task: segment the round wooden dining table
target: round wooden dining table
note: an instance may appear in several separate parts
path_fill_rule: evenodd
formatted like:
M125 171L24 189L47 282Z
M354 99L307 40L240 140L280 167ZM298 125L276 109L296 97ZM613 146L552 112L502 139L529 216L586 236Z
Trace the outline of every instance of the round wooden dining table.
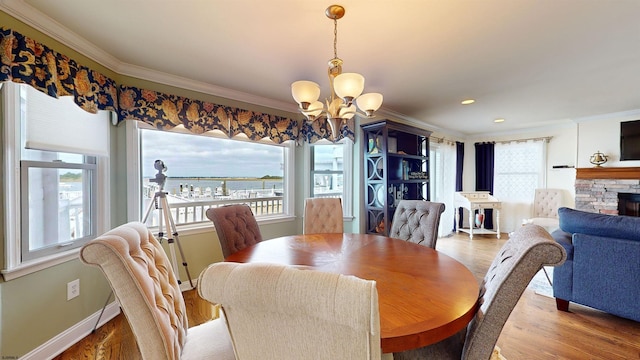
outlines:
M355 276L364 279L376 281L379 302L381 343L383 353L398 352L433 344L458 332L469 323L477 311L479 288L476 278L464 265L452 258L427 247L398 239L368 234L320 234L287 236L263 241L233 254L224 260L234 262L264 262L288 265L305 265L317 270Z

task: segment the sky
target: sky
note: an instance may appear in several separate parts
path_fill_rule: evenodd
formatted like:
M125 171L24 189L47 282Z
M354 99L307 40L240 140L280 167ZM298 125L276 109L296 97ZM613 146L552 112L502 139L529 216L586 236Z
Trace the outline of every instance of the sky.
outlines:
M168 178L189 176L196 177L262 177L266 175L277 176L283 176L284 147L203 136L194 136L186 134L163 131L149 130L143 130L141 144L143 150L142 157L143 177L154 177L157 171L154 167L155 160L162 160L167 168L165 174Z

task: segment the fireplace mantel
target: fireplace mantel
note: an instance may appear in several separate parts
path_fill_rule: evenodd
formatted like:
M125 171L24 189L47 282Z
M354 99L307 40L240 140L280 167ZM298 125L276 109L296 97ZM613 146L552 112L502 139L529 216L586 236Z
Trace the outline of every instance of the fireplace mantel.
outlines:
M590 168L576 168L576 179L640 179L640 167L594 167Z

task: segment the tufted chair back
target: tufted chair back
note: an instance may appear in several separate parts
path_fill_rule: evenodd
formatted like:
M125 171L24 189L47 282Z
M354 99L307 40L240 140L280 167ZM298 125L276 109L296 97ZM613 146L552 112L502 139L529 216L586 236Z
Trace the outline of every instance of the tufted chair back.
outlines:
M536 189L535 191L533 209L533 217L525 221L528 223L538 225L543 227L550 231L555 230L559 225L558 209L562 206L563 200L563 190L559 189Z
M280 360L285 359L370 359L381 360L381 353L378 296L375 281L361 279L354 276L331 273L267 263L242 263L221 262L212 264L201 273L198 282L198 290L201 297L211 302L220 304L227 319L235 350L238 359Z
M343 233L343 210L340 198L307 198L305 200L303 233L306 234L331 233Z
M83 246L80 253L80 259L86 264L98 266L106 277L130 325L144 359L188 359L190 354L199 355L206 354L224 359L233 359L233 352L229 336L223 320L203 324L188 330L188 323L184 300L178 283L164 249L143 223L133 222L120 226L91 241ZM206 345L195 340L191 341L192 329L194 335L207 336ZM187 342L192 349L199 348L192 351L187 350Z
M245 204L235 204L215 208L211 208L206 211L206 215L214 224L220 243L223 255L225 258L238 251L262 241L262 236L254 215L250 207Z
M525 225L515 231L497 254L484 277L479 298L479 308L477 314L464 331L433 345L418 349L394 354L394 360L435 359L489 359L503 327L522 294L535 274L544 266L559 266L566 260L566 251L542 227L535 225Z
M563 194L561 189L536 189L534 199L534 218L538 217L541 218L552 218L559 219L558 210L562 205Z
M401 200L396 209L393 219L389 237L402 239L429 247L435 249L437 240L439 223L441 215L445 209L445 205L442 203L419 200Z

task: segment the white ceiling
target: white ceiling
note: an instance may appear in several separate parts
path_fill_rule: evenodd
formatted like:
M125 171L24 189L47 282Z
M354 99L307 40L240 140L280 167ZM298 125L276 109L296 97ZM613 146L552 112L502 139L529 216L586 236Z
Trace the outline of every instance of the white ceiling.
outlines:
M604 114L632 112L640 109L640 0L345 0L340 2L346 9L346 15L338 23L338 56L344 60L344 72L360 72L366 77L365 92L381 92L384 96L383 108L387 113L428 124L430 128L467 136L542 127ZM312 0L54 0L0 0L0 8L77 49L118 72L173 84L180 83L218 95L295 112L289 85L296 80L313 80L323 87L322 98L328 96L327 61L333 57L333 22L324 16L324 11L331 2ZM474 105L459 105L464 98L476 98ZM506 118L503 124L492 123L495 118Z

